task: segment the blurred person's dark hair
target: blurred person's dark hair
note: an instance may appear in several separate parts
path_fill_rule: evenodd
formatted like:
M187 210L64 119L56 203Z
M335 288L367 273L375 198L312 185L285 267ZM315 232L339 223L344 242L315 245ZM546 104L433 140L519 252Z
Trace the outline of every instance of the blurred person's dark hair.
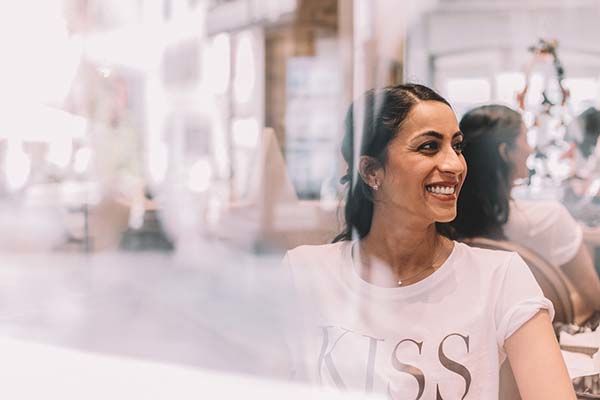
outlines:
M575 119L574 123L581 131L581 140L577 142L577 146L582 155L587 158L593 153L600 135L600 111L593 107L589 107Z
M387 148L391 141L395 138L413 107L423 101L436 101L441 102L451 107L447 101L433 90L425 86L417 84L402 84L381 89L371 89L352 103L347 112L345 119L345 132L341 150L348 167L347 173L341 179L341 183L349 183L344 212L346 227L333 241L352 240L353 230L361 238L365 237L370 231L374 207L372 189L360 176L356 170L360 156L370 156L377 160L384 169L387 161ZM437 223L438 232L445 235L448 228L447 224Z
M497 239L504 239L503 226L508 221L510 192L512 186L511 177L513 167L501 154L501 146L503 142L509 151L514 147L523 125L522 116L517 111L502 105L486 105L474 109L466 113L461 120L459 126L464 136L464 148L463 153L469 170L459 196L457 207L457 218L451 223L455 236L459 238L486 237Z

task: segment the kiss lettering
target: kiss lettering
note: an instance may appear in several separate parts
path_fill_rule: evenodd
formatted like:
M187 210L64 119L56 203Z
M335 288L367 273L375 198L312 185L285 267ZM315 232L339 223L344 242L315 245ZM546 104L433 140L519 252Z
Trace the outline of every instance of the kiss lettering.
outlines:
M340 376L339 372L336 368L331 354L337 344L342 338L344 336L351 331L341 328L344 332L335 338L330 339L329 328L335 328L332 326L322 327L323 331L323 342L318 362L318 372L319 384L322 384L322 377L321 372L323 363L325 365L333 381L338 389L346 390L346 387ZM328 349L330 340L334 343L328 351Z
M378 344L385 340L365 335L361 335L348 329L332 326L322 326L323 340L317 364L319 384L323 384L323 377L325 372L337 388L341 390L347 389L347 385L334 361L333 353L339 343L346 337L363 337L368 349L365 376L365 393L373 393L374 381L375 361L377 356ZM401 361L400 353L416 352L418 356L422 354L424 343L408 338L399 341L395 346L390 357L391 366L396 370L414 377L418 385L418 391L408 398L406 393L395 393L392 389L391 384L387 383L387 393L391 400L409 399L420 400L424 393L426 382L426 377L423 371L415 366ZM443 338L437 347L438 360L444 368L459 376L463 379L465 387L461 400L465 399L470 389L472 378L470 371L463 365L447 356L444 350L444 346L449 339L453 337L461 339L465 346L466 354L470 353L469 337L458 333L451 333ZM436 382L436 400L446 400L442 395L443 389Z
M469 336L464 336L458 333L454 333L446 336L441 342L438 349L438 357L442 365L447 369L461 376L465 381L465 390L461 400L465 398L468 393L471 383L471 375L468 369L463 365L457 362L450 359L444 354L443 349L444 344L447 339L453 336L458 336L463 339L466 345L466 352L469 353ZM443 400L440 391L439 385L436 385L436 400Z
M412 342L417 346L419 354L421 354L423 342L417 342L411 339L404 339L399 342L395 347L392 353L391 360L392 366L396 369L400 371L412 375L416 379L419 386L419 390L417 396L414 400L419 400L423 394L425 387L425 377L423 371L414 366L400 362L397 358L396 353L399 347L403 343L408 342ZM396 399L392 392L388 382L388 393L391 399Z

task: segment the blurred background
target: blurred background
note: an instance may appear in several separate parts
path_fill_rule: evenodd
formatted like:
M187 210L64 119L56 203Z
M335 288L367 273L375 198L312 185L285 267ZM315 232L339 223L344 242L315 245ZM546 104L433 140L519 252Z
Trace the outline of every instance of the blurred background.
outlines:
M343 226L337 211L344 191L338 180L347 170L339 153L343 117L350 101L369 88L410 81L433 86L453 104L459 117L472 106L496 101L522 110L529 128L528 139L537 152L529 159L530 177L515 194L522 197L560 199L583 224L585 239L600 266L599 247L600 131L600 0L127 0L21 0L0 5L0 243L0 335L75 349L280 378L285 349L275 327L289 326L290 304L263 297L285 287L286 278L277 272L282 252L298 245L328 243Z

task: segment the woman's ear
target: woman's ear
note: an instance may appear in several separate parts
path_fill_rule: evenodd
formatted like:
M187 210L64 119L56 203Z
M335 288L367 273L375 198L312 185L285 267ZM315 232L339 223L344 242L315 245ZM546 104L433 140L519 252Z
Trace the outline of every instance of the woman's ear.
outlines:
M364 182L369 186L377 190L380 186L383 180L383 167L380 162L380 161L373 157L367 156L361 156L359 161L358 172Z
M500 156L506 163L510 163L510 158L508 152L508 147L506 143L500 143L498 146L498 151L500 155Z

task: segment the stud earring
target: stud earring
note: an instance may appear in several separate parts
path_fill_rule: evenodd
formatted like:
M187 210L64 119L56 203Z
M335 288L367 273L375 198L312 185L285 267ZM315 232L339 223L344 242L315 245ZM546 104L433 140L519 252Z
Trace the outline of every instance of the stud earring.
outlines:
M375 183L372 187L373 190L377 191L379 188L379 184L377 183Z

